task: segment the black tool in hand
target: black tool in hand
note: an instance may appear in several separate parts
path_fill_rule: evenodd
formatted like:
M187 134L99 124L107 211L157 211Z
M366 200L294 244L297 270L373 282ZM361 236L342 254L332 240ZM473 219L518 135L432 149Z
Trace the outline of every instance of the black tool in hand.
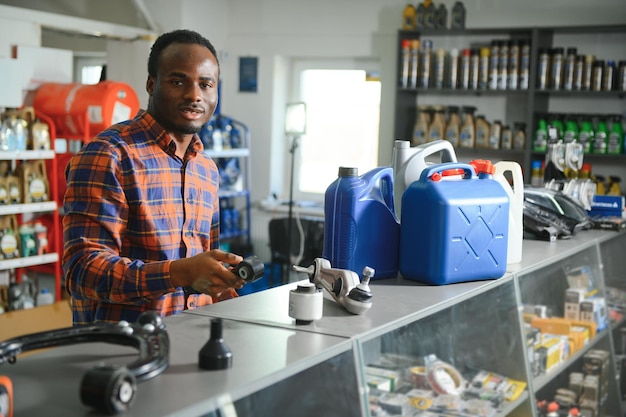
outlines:
M254 282L263 277L265 270L264 263L259 259L255 256L249 256L242 261L233 268L233 273L237 274L244 280L249 283Z

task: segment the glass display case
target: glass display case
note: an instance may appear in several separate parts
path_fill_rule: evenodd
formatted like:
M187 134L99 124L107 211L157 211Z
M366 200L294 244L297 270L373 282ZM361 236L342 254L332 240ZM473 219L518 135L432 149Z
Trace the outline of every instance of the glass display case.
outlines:
M484 416L543 417L546 403L557 401L566 409L572 391L581 390L580 401L589 416L624 416L617 358L623 353L620 322L613 313L612 287L623 287L625 233L591 230L578 233L570 239L553 242L525 240L522 263L510 266L502 279L433 286L397 278L370 281L373 306L362 314L352 314L324 293L322 318L309 323L298 323L289 314L289 296L299 282L287 284L169 317L165 320L171 342L169 366L162 374L139 384L136 400L125 416L266 416L287 415L310 416ZM86 369L101 361L125 363L131 356L126 348L108 348L100 343L88 348L79 345L50 351L22 358L14 365L1 365L0 372L13 380L16 415L49 413L76 416L92 415L94 411L80 403L77 385ZM232 368L207 372L198 367L198 353L209 337L210 321L220 317L224 323L223 337L233 354ZM587 299L605 298L607 308L594 311L589 320L572 321L566 326L560 321L570 314L571 289L581 290Z

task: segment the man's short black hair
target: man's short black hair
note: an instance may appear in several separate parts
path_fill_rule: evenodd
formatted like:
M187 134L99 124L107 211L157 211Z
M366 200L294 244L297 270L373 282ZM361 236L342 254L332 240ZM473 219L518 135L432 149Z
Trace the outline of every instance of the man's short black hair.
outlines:
M218 64L218 70L219 68L219 62L215 48L210 41L194 31L182 29L165 33L158 37L152 46L148 61L148 74L153 77L156 77L162 52L166 47L174 43L193 44L197 44L206 47L214 56Z

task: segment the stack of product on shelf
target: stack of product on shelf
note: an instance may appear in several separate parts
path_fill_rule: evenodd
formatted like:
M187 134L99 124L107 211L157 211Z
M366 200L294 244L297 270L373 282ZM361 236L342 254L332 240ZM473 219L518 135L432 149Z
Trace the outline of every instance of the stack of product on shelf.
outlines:
M600 154L619 155L625 153L624 142L624 120L621 114L573 114L550 113L537 115L537 123L533 138L533 152L545 152L550 139L567 143L581 143L585 154ZM553 132L554 137L549 136Z
M412 415L417 412L443 413L441 415L463 415L492 416L502 409L504 405L517 399L526 390L526 383L486 370L459 369L432 354L421 359L409 356L383 355L378 362L369 364L365 368L366 381L371 416L402 415Z
M437 140L444 139L448 141L455 147L462 148L524 150L526 142L526 124L522 122L513 122L513 130L508 124L504 124L499 120L488 121L483 114L476 114L477 107L471 106L438 106L418 105L416 118L411 141L413 145L420 145Z
M581 205L587 210L598 228L620 230L626 226L626 214L623 194L619 184L621 180L618 176L610 175L607 182L605 176L591 174L591 164L582 162L584 154L624 155L625 151L624 142L624 121L622 115L566 114L551 113L539 115L533 141L533 152L546 152L545 161L533 160L532 184L536 186L552 186L559 185L564 192L574 199L580 198ZM582 191L588 188L593 190L593 195ZM574 153L569 150L576 147L581 148ZM571 164L573 154L576 163ZM556 166L558 170L547 170ZM591 183L589 188L585 183Z
M583 355L582 364L579 371L569 373L569 381L567 386L556 389L551 401L543 399L537 402L538 415L547 417L551 416L550 412L554 412L553 416L566 415L561 413L581 412L578 414L566 414L569 415L581 415L593 417L598 417L606 415L609 394L610 354L607 350L591 349Z
M40 122L35 116L32 108L18 109L9 109L2 116L2 127L0 131L0 152L6 152L7 159L0 161L0 206L46 202L50 200L50 188L44 160L15 160L20 158L18 152L45 150L50 150L51 146L49 133L47 124ZM13 214L0 216L0 259L10 259L22 256L40 255L48 252L47 241L47 227L38 221L25 222L19 226L17 215Z
M543 47L538 50L537 88L541 90L588 91L626 91L626 60L617 61L613 59L606 60L598 59L592 54L578 54L577 47L555 47L551 48Z
M449 50L442 48L436 48L431 39L422 39L402 38L400 46L400 63L399 86L408 89L455 89L473 91L490 91L528 90L530 67L530 41L525 39L496 39L487 44L461 49L453 48Z
M437 5L430 0L425 0L416 5L409 3L404 9L402 15L402 29L406 30L425 29L445 29L449 27L451 29L463 29L465 25L466 9L461 1L456 1L451 10L450 17L450 21L448 24L448 11L444 3Z

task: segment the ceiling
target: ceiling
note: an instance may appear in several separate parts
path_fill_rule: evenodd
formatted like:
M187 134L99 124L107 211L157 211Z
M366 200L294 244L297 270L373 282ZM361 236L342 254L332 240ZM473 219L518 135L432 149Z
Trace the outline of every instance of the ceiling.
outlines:
M109 0L105 1L99 0L0 0L0 5L10 6L75 17L100 21L151 30L154 30L149 14L144 6L144 0Z

